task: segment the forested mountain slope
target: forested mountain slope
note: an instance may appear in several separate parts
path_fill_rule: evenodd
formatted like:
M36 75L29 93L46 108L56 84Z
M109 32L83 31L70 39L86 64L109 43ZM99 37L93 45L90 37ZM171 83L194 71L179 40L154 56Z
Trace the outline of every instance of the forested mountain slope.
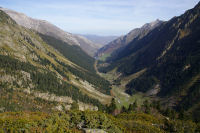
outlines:
M200 74L200 2L192 9L187 11L182 15L178 17L175 17L168 21L163 23L150 32L142 38L136 38L131 42L122 50L113 57L107 60L107 62L98 66L104 66L99 68L102 72L107 72L117 68L117 72L121 73L121 77L125 76L124 77L132 75L145 69L146 70L143 74L136 78L132 80L126 85L127 89L126 92L130 94L134 94L136 90L145 93L151 92L155 90L157 96L168 98L172 98L168 102L169 105L173 103L173 106L177 106L180 110L183 108L188 111L192 111L197 112L194 114L199 114L200 96L200 84L199 80Z
M109 82L98 76L93 67L94 59L88 55L78 46L70 45L64 42L49 36L43 35L29 29L24 28L20 26L5 13L0 10L0 63L0 88L1 93L0 104L1 107L8 111L11 110L43 110L62 109L61 104L63 102L63 108L69 108L73 101L77 101L82 110L89 109L95 109L95 106L101 107L103 102L105 104L103 97L109 102L110 97L102 93L109 93ZM37 104L29 104L34 102ZM44 107L48 105L48 109Z
M200 2L195 8L188 11L179 17L175 17L168 22L164 22L149 32L135 38L125 47L114 54L106 61L96 61L82 50L79 46L72 45L60 39L49 36L19 25L3 11L0 10L0 132L7 133L20 132L18 133L31 132L73 132L80 133L84 132L135 133L196 133L200 132L200 66L200 40L199 36L200 28ZM104 73L96 72L97 68ZM125 90L128 94L124 93Z

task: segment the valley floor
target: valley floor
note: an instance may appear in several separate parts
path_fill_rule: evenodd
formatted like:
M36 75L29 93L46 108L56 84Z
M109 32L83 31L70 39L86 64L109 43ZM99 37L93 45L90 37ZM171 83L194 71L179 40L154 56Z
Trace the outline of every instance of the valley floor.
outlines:
M136 101L137 102L139 106L141 106L145 100L149 100L150 98L151 97L146 96L142 93L140 93L138 92L133 95L132 96L126 93L125 94L126 87L125 87L128 82L134 78L138 77L141 74L146 71L145 69L141 71L140 72L127 77L124 77L120 78L120 83L116 84L115 81L120 77L120 73L117 73L116 70L113 70L107 73L100 73L97 68L97 64L98 60L96 60L94 65L95 71L96 69L97 74L104 78L110 82L112 86L111 92L111 96L114 98L115 98L115 102L117 106L118 109L121 109L124 105L124 107L128 108L128 106Z

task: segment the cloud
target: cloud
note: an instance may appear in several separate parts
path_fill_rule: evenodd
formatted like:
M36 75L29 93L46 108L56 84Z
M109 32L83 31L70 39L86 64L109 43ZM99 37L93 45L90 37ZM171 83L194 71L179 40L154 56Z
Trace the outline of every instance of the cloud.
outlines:
M142 26L143 24L154 20L158 18L163 20L167 20L175 16L182 14L186 10L193 7L199 0L72 0L58 0L54 1L46 0L41 0L36 2L35 0L0 0L0 4L5 7L13 9L24 13L30 16L35 18L44 19L62 28L67 31L78 33L98 34L109 35L107 34L120 35L126 33L134 28Z

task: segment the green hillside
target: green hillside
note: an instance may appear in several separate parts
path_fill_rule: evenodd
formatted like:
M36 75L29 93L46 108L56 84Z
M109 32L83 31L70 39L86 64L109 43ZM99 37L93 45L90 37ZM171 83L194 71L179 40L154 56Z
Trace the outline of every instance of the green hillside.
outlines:
M199 84L200 66L200 45L199 41L200 27L200 2L192 9L187 11L182 15L178 17L175 17L168 21L163 23L152 31L142 38L136 38L122 50L117 53L111 54L111 57L108 58L106 62L99 62L99 71L106 73L110 72L113 70L117 69L116 73L120 73L121 75L116 81L121 82L119 81L125 77L129 77L145 69L147 69L142 75L129 81L125 88L128 94L133 95L138 92L138 91L148 95L152 92L156 92L154 96L165 99L169 99L166 106L170 106L179 111L183 109L189 113L195 112L199 108L200 96L199 92L200 88ZM193 116L194 118L198 116Z
M92 87L97 90L103 95L103 93L109 94L110 85L109 82L97 75L93 67L94 59L81 50L78 46L72 46L50 37L42 35L39 36L36 32L22 27L18 25L7 15L2 11L0 11L0 37L1 35L0 42L0 68L1 78L0 87L3 93L11 91L11 94L20 92L24 95L28 95L30 93L35 96L34 99L36 98L43 99L50 103L56 101L56 103L53 108L57 106L61 106L62 102L66 106L70 105L73 101L77 101L84 108L93 108L96 106L100 108L105 107L99 101L96 95L85 93L83 92L88 88L78 87L82 85L82 82L86 82L85 84ZM0 107L5 108L5 110L9 110L7 105L5 104L8 97L4 100L1 96L1 103ZM55 95L54 97L58 99L57 97L63 97L63 100L51 100L50 95ZM18 108L16 104L13 108L16 106L16 110L24 110L19 108ZM14 101L14 96L9 99ZM17 100L22 101L24 100L17 99ZM41 106L42 110L45 108ZM29 109L33 107L32 105ZM63 50L67 52L61 51Z
M132 41L123 47L123 39L120 42L121 47L101 60L96 60L84 52L79 46L71 45L60 40L20 26L4 12L0 10L0 133L88 133L192 133L200 133L200 25L200 2L192 9L187 11L182 15L165 22L161 22L155 28L144 31L137 37L133 39L129 38Z

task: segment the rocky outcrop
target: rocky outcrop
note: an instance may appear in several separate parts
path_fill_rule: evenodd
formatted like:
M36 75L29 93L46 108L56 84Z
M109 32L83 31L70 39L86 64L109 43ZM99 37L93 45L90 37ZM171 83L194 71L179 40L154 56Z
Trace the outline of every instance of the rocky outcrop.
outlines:
M36 91L28 89L25 89L24 92L30 94L34 95L34 97L40 98L47 101L56 102L61 103L55 107L55 110L63 111L64 110L70 110L71 106L71 105L73 102L72 98L71 97L63 96L57 96L54 94L47 93L43 92ZM86 104L82 102L78 102L79 108L79 110L83 111L86 110L98 111L98 107L88 104ZM62 104L64 105L59 105Z

